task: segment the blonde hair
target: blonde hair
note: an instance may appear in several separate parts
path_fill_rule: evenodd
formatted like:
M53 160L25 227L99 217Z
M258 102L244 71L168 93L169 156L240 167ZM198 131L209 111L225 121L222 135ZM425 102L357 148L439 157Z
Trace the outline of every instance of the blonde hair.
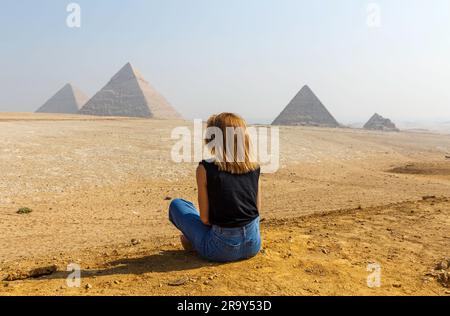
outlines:
M217 115L213 115L207 120L207 129L216 129L217 131L221 131L222 140L216 138L217 134L215 133L209 138L205 138L205 143L210 149L211 154L214 156L215 160L214 162L218 167L220 171L225 171L234 174L244 174L256 170L260 167L253 154L252 149L253 149L250 137L245 120L236 114L232 113L222 113ZM231 141L233 153L227 152L228 145ZM228 135L230 128L233 133L232 135ZM227 139L227 136L233 136L233 139ZM235 132L236 130L240 131L240 134ZM211 148L213 142L214 140L214 146ZM237 147L241 144L241 148Z

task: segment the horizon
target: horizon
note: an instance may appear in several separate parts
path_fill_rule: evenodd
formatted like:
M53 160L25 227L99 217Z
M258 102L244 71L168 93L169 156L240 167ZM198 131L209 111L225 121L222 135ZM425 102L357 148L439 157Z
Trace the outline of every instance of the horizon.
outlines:
M41 0L22 2L8 1L3 6L0 33L4 42L0 55L3 64L0 76L0 112L34 112L67 83L73 84L90 98L105 85L119 69L129 61L185 118L206 118L213 113L226 111L239 113L252 123L271 123L304 85L308 85L337 120L343 124L366 122L375 112L396 122L450 122L450 90L445 83L450 82L450 35L450 2L443 0L434 0L432 5L419 0L371 1L301 1L287 0L281 3L269 0L240 2L235 0L210 2L199 0L185 2L176 0L164 1L136 1L130 2L98 0L94 3L85 0L75 1L81 6L81 28L69 28L66 22L68 1Z

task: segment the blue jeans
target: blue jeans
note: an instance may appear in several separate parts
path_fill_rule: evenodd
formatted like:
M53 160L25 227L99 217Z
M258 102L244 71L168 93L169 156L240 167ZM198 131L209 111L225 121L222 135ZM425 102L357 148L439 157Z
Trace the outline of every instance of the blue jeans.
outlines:
M191 243L196 252L205 259L216 262L228 262L237 261L250 258L258 254L261 247L261 243L259 222L259 217L250 223L243 227L237 228L224 228L217 226L208 226L203 223L200 218L199 213L191 202L180 199L176 199L172 201L169 210L169 219L185 236Z

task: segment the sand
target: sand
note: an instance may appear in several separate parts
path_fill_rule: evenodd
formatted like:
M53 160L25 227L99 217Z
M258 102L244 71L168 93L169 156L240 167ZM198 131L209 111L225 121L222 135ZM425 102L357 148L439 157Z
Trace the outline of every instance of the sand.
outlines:
M175 164L170 161L171 129L177 126L191 126L191 122L10 113L0 115L0 277L54 264L59 272L42 278L0 282L0 294L79 295L211 295L255 294L266 295L447 295L449 290L436 280L436 275L430 272L441 259L450 256L450 160L444 157L450 153L450 136L427 133L389 133L344 129L326 129L302 127L281 127L281 169L276 173L262 176L263 201L262 222L264 252L248 261L222 265L209 263L181 250L177 232L167 220L168 198L180 197L196 201L194 176L196 163ZM78 263L82 269L82 288L67 288L65 267L70 263ZM367 287L367 264L377 262L382 268L381 288ZM16 214L21 207L33 209L30 214Z

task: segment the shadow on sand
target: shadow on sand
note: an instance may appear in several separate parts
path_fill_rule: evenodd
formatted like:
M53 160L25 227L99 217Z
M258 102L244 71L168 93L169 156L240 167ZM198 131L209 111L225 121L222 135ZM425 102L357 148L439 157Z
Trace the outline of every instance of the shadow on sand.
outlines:
M81 276L84 277L100 276L117 275L127 275L132 274L137 275L154 272L167 272L184 271L204 267L211 267L220 265L222 264L205 261L194 253L190 253L182 250L169 250L167 251L161 251L158 253L143 257L122 259L111 261L106 263L104 268L81 270ZM66 279L71 272L59 271L51 275L43 278L46 279Z

